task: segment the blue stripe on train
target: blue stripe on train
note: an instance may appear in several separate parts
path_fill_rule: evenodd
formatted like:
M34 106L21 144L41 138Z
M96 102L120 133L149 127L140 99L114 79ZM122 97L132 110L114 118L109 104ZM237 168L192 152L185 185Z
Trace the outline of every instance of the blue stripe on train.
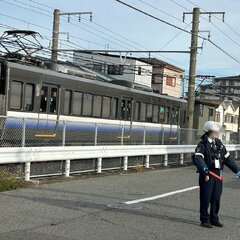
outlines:
M58 130L62 130L63 128L63 121L61 121L57 124L56 125L56 121L44 120L26 119L26 129L41 129ZM75 131L79 130L84 131L91 131L95 130L95 125L96 124L92 123L69 122L68 122L66 126L66 130ZM7 118L5 122L5 127L11 129L21 129L23 125L23 121L22 119L12 118ZM117 125L110 125L105 124L103 125L99 124L98 127L98 131L101 132L112 132L119 133L122 131L121 126ZM124 133L125 135L129 132L140 133L138 134L143 133L144 129L141 127L135 126L131 128L129 126L125 126ZM147 133L157 134L161 134L164 130L161 128L152 128L148 127L147 129ZM177 133L177 129L175 128L165 128L164 131L165 134L173 134L173 135Z

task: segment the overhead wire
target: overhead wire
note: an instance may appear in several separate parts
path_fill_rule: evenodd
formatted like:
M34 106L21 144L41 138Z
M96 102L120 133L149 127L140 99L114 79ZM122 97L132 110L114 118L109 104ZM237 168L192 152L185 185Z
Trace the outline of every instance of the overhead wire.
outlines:
M124 2L120 0L115 0L118 2L130 8L147 16L163 23L177 29L182 31L184 32L192 35L192 32L189 31L176 25L159 18L151 14L133 6ZM198 38L202 39L209 42L214 46L225 54L229 57L236 62L240 64L240 60L233 56L225 50L219 46L211 40L204 37L198 34Z

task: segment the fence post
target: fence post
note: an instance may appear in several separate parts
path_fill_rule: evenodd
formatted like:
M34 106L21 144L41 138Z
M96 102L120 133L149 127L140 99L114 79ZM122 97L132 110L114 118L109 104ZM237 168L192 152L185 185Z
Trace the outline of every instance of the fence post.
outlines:
M149 155L146 155L145 160L145 167L148 168L149 168L149 159L150 159Z
M124 157L123 170L126 171L127 171L128 167L128 157L126 156Z
M168 154L164 155L164 166L167 167L168 165Z
M100 157L101 158L97 158L97 173L101 173L102 171L102 158Z
M179 146L181 143L181 130L182 129L178 128L178 133L177 134L178 140L177 141Z
M31 167L31 163L29 162L25 162L25 181L30 181L30 175Z
M67 123L65 119L63 123L63 127L62 140L62 146L65 146L66 142L66 125Z
M24 147L25 147L26 135L26 118L23 118L22 133L22 142L21 146Z
M184 161L184 154L182 152L180 155L180 165L183 165Z
M124 124L122 125L121 138L121 145L123 145L124 141L123 142L124 136Z
M94 142L94 146L97 146L98 130L98 123L95 123L95 135Z
M162 145L164 145L164 140L165 134L164 127L162 127Z
M65 160L65 177L69 177L70 175L70 160L68 159L69 160Z
M238 151L235 151L235 160L238 160Z
M146 126L144 126L143 139L143 145L147 144L146 143Z

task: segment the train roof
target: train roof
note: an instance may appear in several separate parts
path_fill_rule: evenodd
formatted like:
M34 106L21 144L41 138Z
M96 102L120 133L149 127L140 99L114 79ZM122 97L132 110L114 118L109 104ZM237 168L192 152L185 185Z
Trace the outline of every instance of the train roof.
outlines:
M168 100L181 102L186 104L186 100L166 95L161 95L156 93L150 92L145 91L127 87L107 82L103 82L98 80L93 80L93 79L76 76L59 72L45 68L38 67L36 66L19 63L4 60L7 62L8 67L22 70L27 71L29 71L41 74L58 77L67 79L66 78L70 79L74 81L78 81L86 83L109 87L109 88L113 88L119 90L131 92L138 94L140 94L154 97L161 98Z

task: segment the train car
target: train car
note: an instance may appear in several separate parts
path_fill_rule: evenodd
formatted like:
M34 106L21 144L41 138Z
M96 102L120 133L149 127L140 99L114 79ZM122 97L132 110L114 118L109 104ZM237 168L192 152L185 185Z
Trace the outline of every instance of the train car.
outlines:
M92 145L94 136L94 129L98 123L98 144L119 144L119 137L121 133L120 125L125 124L124 133L129 144L142 144L140 137L143 133L143 128L146 127L149 134L152 138L149 137L149 144L159 144L160 136L165 135L166 141L171 142L176 140L177 129L185 124L186 110L186 100L127 87L97 80L92 77L80 76L76 76L44 68L2 59L0 63L0 112L1 118L0 123L1 145L21 146L23 125L25 124L25 142L26 146L31 146L40 145L44 142L56 145L61 144L63 128L66 130L66 136L65 143L68 145Z

